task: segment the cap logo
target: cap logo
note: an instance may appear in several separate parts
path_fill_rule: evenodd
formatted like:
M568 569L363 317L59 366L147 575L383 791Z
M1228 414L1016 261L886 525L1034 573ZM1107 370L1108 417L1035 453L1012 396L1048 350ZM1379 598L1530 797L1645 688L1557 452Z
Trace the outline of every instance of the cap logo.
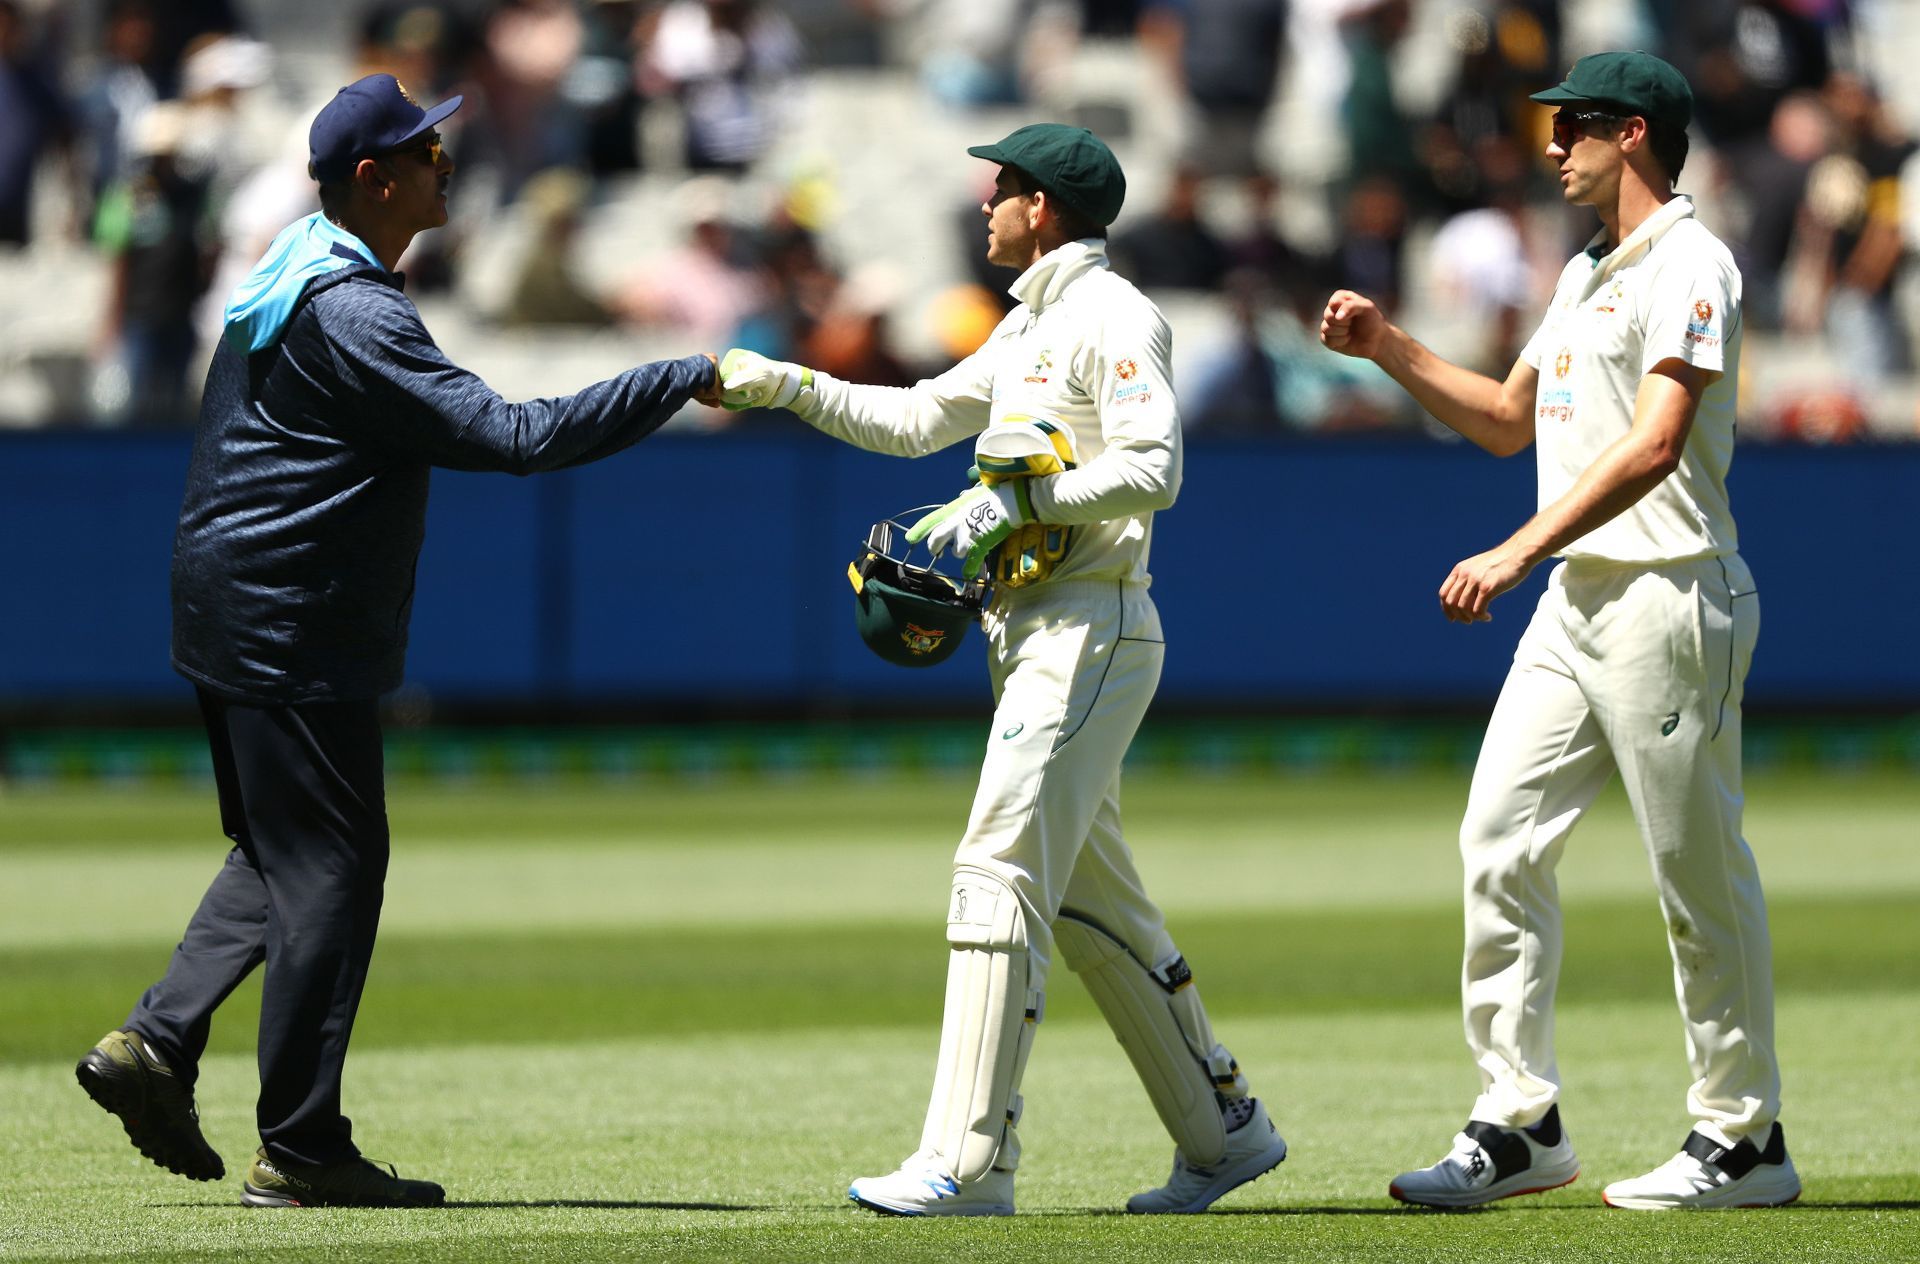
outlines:
M416 108L420 108L418 102L403 83L401 83L396 79L395 84L400 95L408 104L412 105Z
M901 639L909 653L919 656L930 653L940 646L947 634L944 630L924 628L909 622L905 624L905 629L901 634Z

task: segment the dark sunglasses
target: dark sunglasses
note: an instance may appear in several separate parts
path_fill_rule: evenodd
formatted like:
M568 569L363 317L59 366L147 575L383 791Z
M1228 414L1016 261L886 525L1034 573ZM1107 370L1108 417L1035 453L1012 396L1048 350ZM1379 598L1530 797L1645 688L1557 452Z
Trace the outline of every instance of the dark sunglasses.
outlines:
M403 155L420 154L425 156L429 164L437 166L443 155L443 140L436 131L427 135L423 142L388 151L380 156L385 157L395 157Z
M1552 137L1556 146L1566 149L1592 126L1596 124L1607 124L1616 125L1623 121L1622 116L1603 111L1575 111L1563 110L1556 112L1552 120Z

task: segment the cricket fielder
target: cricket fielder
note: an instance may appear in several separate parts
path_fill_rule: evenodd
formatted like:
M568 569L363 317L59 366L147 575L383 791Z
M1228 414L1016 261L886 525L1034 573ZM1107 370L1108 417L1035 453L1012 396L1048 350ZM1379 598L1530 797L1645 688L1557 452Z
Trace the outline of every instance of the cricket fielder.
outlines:
M968 153L1001 164L986 213L989 262L1024 270L1010 291L1020 302L978 351L944 374L906 389L861 386L736 349L721 364L729 407L789 407L818 429L862 448L915 458L974 436L982 484L917 522L909 537L965 558L969 576L991 560L996 595L984 614L996 706L976 798L956 855L948 915L949 977L935 1082L919 1148L891 1174L854 1180L848 1196L874 1211L903 1215L1004 1215L1012 1213L1023 1075L1055 950L1082 977L1130 1058L1177 1149L1169 1183L1128 1200L1129 1212L1197 1212L1283 1161L1287 1149L1230 1053L1216 1040L1189 970L1140 880L1121 830L1119 766L1158 683L1165 646L1146 571L1153 513L1173 504L1181 476L1181 430L1169 378L1170 329L1154 305L1108 268L1104 237L1124 198L1124 177L1109 148L1085 129L1037 123Z
M1330 349L1375 360L1438 419L1498 456L1537 446L1539 512L1505 543L1457 564L1438 593L1447 618L1464 624L1488 620L1488 605L1548 557L1562 558L1520 643L1484 739L1460 836L1465 869L1464 1029L1484 1087L1450 1153L1430 1167L1396 1176L1389 1193L1407 1203L1460 1208L1571 1183L1580 1167L1556 1107L1560 1081L1553 1044L1553 1001L1562 948L1555 868L1569 834L1617 767L1650 856L1668 933L1693 1082L1686 1101L1695 1123L1678 1155L1649 1173L1604 1187L1609 1206L1647 1209L1770 1206L1791 1202L1801 1190L1780 1129L1768 927L1757 867L1741 832L1741 701L1760 616L1755 584L1739 553L1727 492L1742 333L1741 278L1730 254L1672 189L1686 156L1692 92L1673 66L1640 51L1590 55L1535 100L1559 106L1546 155L1556 162L1567 203L1594 207L1603 229L1563 270L1547 315L1503 385L1440 360L1350 290L1329 299L1320 336Z

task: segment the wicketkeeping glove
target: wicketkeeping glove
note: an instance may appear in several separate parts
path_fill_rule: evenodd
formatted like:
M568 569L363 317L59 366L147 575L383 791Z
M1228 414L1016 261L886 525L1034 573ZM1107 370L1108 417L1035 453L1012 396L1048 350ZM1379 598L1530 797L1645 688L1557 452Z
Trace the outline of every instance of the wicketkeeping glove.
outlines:
M771 360L751 351L735 348L726 353L719 365L723 407L736 411L752 408L787 408L792 406L803 389L813 384L813 369L796 364Z
M915 522L906 536L910 544L924 541L935 556L947 551L964 560L963 577L971 580L979 574L987 554L1015 528L1032 519L1031 500L1024 501L1022 481L992 486L976 486Z

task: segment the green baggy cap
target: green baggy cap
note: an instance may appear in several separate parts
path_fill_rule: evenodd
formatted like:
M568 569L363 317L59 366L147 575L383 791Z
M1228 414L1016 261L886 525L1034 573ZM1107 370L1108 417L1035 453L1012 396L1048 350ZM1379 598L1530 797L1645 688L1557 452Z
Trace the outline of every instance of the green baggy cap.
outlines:
M1621 51L1594 54L1578 59L1561 84L1530 96L1533 101L1549 104L1576 104L1618 107L1627 114L1685 129L1692 119L1693 95L1685 78L1669 63L1644 51Z
M969 155L1018 168L1032 177L1044 190L1101 227L1109 226L1119 215L1125 196L1125 179L1117 159L1105 143L1087 129L1053 123L1025 125L995 144L968 147Z

